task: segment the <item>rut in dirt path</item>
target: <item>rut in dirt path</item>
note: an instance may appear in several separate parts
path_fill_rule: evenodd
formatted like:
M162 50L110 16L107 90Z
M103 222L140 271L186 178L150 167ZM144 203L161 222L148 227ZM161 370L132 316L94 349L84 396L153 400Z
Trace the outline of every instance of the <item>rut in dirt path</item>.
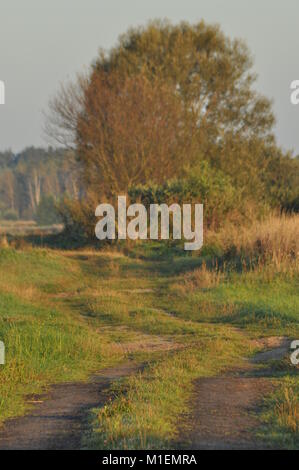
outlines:
M274 388L271 378L271 367L259 369L257 364L264 364L268 361L282 359L289 349L290 341L286 338L271 338L263 344L270 349L257 354L246 369L237 371L231 374L218 377L201 378L195 381L195 388L190 405L192 412L184 417L180 432L180 447L192 449L268 449L269 445L257 438L255 432L260 423L258 416L263 398L270 393Z
M86 383L66 383L53 386L42 402L34 407L29 415L6 421L0 432L0 450L11 449L28 449L43 450L80 449L82 435L88 428L87 415L91 408L104 405L109 395L108 390L113 381L123 377L127 377L140 369L135 363L128 363L116 367L104 370L101 374L95 375ZM44 397L40 397L35 401L41 401Z

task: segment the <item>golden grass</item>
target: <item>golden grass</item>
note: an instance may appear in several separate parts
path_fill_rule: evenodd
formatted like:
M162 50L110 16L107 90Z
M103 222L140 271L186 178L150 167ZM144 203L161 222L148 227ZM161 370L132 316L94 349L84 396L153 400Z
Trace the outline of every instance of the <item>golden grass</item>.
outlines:
M15 285L10 282L5 281L1 276L0 279L0 289L1 293L7 293L16 295L18 297L28 301L35 301L43 299L42 292L41 294L40 290L33 285Z
M284 399L282 402L278 402L276 406L276 412L278 419L279 424L284 427L286 427L294 433L299 432L299 403L298 398L290 387L286 387L284 390Z
M191 272L188 272L182 275L180 279L181 283L175 286L181 290L192 291L198 288L204 288L202 289L216 287L220 283L224 276L223 272L220 271L217 267L212 270L208 269L206 263L203 263L201 267L196 269Z
M270 262L278 271L287 269L291 266L298 271L299 243L299 215L283 215L272 214L262 221L256 220L251 222L250 226L241 226L231 225L227 226L217 233L213 232L208 232L206 237L207 243L215 243L226 251L251 258L258 259L260 266Z
M9 245L6 235L2 235L0 238L0 249L2 248L6 248L10 246Z

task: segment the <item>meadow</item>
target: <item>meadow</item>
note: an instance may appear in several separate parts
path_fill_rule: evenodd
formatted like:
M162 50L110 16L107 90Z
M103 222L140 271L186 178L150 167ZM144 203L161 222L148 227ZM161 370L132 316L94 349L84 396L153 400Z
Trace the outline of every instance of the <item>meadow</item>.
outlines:
M299 285L298 259L299 247L299 216L271 215L266 219L237 229L232 225L219 230L205 233L204 248L198 253L186 253L173 242L137 242L129 246L117 244L112 248L100 251L92 248L70 251L34 247L27 245L17 248L8 243L0 249L0 338L6 346L6 364L0 368L0 420L22 415L31 410L36 394L47 391L53 383L85 380L95 371L130 360L142 365L140 372L114 385L112 399L103 407L93 410L90 416L90 429L82 443L83 448L176 448L180 445L179 422L189 410L196 378L217 376L226 371L245 366L247 360L260 350L260 339L276 336L298 339ZM272 381L276 383L275 392L265 397L260 417L261 425L257 431L264 439L278 447L299 448L299 392L298 370L286 359L272 363Z

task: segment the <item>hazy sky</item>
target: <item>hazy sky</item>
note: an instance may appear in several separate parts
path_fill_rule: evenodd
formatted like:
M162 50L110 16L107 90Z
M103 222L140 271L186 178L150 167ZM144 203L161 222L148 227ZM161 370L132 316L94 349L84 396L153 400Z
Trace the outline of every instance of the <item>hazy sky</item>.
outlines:
M125 32L129 26L144 24L151 18L168 18L174 22L182 20L196 22L202 18L208 22L220 24L225 33L232 37L240 37L245 39L255 59L255 69L259 76L256 88L274 100L274 109L277 119L276 133L279 143L284 147L299 153L299 106L290 105L290 82L295 79L299 79L299 4L297 0L104 0L0 0L0 79L6 83L6 105L0 105L0 150L11 148L16 152L29 145L47 145L42 136L42 110L46 109L48 100L56 91L59 83L87 67L96 56L99 47L109 48L114 45L120 33Z

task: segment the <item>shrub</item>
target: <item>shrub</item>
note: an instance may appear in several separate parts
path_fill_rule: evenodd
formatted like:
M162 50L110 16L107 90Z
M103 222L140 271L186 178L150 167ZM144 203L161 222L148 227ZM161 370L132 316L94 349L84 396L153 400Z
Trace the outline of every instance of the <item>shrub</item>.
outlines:
M173 179L161 185L150 184L131 187L128 193L133 202L139 200L146 206L155 203L165 203L169 204L176 202L181 204L186 203L204 203L204 219L207 226L220 226L229 213L240 206L239 196L231 181L230 177L219 170L214 169L207 161L203 161L194 168L185 171L181 178Z

